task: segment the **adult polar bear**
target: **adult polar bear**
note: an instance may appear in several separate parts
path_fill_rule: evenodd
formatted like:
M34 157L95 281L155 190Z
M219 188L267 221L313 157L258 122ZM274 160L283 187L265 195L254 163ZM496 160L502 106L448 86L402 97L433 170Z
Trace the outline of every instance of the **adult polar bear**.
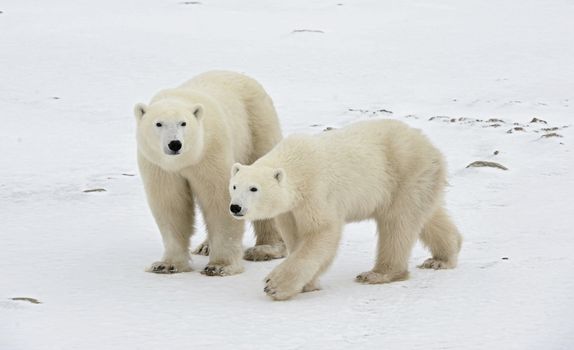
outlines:
M357 281L364 283L383 283L408 279L408 259L413 246L419 236L432 252L432 256L419 267L437 269L455 267L462 238L443 208L443 190L446 183L446 167L442 155L418 130L410 128L401 122L390 120L377 120L358 123L339 130L326 132L316 136L295 135L285 139L270 152L250 166L233 165L230 185L231 203L230 210L237 218L255 220L277 217L279 228L289 253L288 257L267 276L265 292L276 300L287 299L302 291L317 290L317 278L331 263L335 255L344 223L368 219L376 219L379 235L376 261L373 270L357 275Z
M195 252L210 255L210 260L203 273L209 275L231 275L244 271L241 262L244 225L231 217L228 212L229 196L227 189L230 177L229 170L234 162L251 163L269 151L281 138L281 131L272 100L255 80L238 73L219 71L212 71L200 75L176 88L163 90L154 96L149 105L140 103L135 106L134 111L137 121L138 162L149 205L163 238L164 252L162 260L152 264L148 271L159 273L169 273L190 271L189 258L189 246L194 224L194 203L198 203L204 216L209 238ZM245 258L249 260L266 260L285 256L285 247L271 220L254 221L254 227L257 239L256 246L245 251Z

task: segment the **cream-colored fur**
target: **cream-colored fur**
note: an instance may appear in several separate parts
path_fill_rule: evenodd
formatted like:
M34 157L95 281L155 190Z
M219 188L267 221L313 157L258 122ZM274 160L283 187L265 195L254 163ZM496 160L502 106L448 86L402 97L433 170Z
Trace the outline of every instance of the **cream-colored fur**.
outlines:
M238 73L215 71L202 74L176 88L160 91L151 101L149 106L138 104L134 107L137 123L138 161L149 204L162 236L165 250L162 260L151 265L148 272L167 273L190 271L189 256L190 237L194 229L194 205L198 204L204 216L208 234L207 240L198 247L197 253L209 255L210 259L204 273L208 275L230 275L242 272L242 238L245 225L229 216L229 194L227 190L230 177L229 170L234 162L251 163L270 150L281 138L280 126L271 99L256 81ZM252 260L265 260L284 256L286 250L272 221L254 222L257 239L256 246L247 250L245 258ZM175 151L171 149L173 141L179 142L180 150Z
M418 237L431 249L432 257L422 264L420 268L454 268L463 239L443 208L443 192L446 181L446 165L441 153L417 130L397 121L389 120L377 120L357 123L348 127L314 136L294 135L285 139L270 152L250 166L233 165L230 184L231 202L241 208L238 218L258 220L276 217L281 234L289 252L288 257L267 276L265 290L268 295L277 300L287 299L303 291L318 290L318 278L328 267L334 259L344 224L373 218L377 223L379 237L374 268L357 276L357 281L364 283L385 283L408 278L408 258Z

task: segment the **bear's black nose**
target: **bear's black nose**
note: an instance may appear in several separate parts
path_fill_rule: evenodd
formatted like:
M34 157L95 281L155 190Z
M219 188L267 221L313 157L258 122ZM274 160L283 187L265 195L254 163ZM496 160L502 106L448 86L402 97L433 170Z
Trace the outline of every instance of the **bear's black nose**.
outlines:
M241 210L242 209L241 206L235 204L231 204L230 207L230 211L235 214L239 213Z
M171 141L168 145L169 149L175 152L179 151L181 149L182 145L182 143L178 140L173 140L175 141Z

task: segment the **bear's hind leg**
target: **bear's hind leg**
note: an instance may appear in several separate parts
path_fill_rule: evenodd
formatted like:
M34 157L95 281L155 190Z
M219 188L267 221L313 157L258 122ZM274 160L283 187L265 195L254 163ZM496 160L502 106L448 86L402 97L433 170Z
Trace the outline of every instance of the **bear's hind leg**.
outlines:
M441 206L424 226L421 235L421 240L431 251L432 257L428 259L418 266L419 268L432 269L446 269L456 267L458 255L462 242L462 236L443 208Z
M389 215L389 213L379 213L377 219L378 238L377 255L375 265L371 271L363 272L356 277L356 281L361 283L372 284L389 283L395 281L407 280L409 276L408 269L408 261L412 249L416 241L421 228L420 219L416 216L401 214L403 215Z
M246 110L251 132L253 149L248 158L248 164L251 164L271 150L282 138L279 120L272 101L263 88L256 82L252 80L244 82L249 85L248 91L252 91L245 101ZM253 222L257 242L255 246L246 250L244 256L244 260L259 261L281 258L286 255L286 248L276 227L274 220L263 220Z
M209 241L210 240L206 239L201 244L197 246L195 250L193 250L192 254L205 256L209 256Z
M286 248L276 227L275 221L271 219L268 220L262 220L253 222L254 229L256 237L256 242L255 246L247 249L244 254L244 259L252 261L264 261L286 257Z

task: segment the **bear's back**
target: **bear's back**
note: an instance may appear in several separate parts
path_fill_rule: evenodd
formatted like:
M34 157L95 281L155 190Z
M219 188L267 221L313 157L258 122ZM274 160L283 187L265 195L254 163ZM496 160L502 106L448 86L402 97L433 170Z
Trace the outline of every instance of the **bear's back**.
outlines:
M219 100L228 98L233 96L241 100L246 101L266 95L261 85L253 79L245 75L239 73L228 71L217 70L203 73L182 84L179 88L199 91Z

